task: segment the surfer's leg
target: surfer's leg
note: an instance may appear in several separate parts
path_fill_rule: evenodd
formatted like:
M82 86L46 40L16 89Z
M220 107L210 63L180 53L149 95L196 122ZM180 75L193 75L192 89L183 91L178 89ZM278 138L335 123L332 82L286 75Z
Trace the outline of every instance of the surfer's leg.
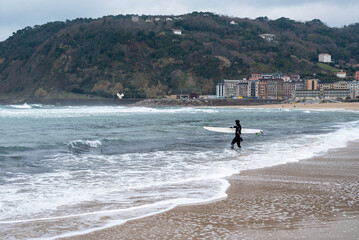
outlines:
M234 144L237 142L237 138L236 137L232 140L231 145L232 150L234 148Z

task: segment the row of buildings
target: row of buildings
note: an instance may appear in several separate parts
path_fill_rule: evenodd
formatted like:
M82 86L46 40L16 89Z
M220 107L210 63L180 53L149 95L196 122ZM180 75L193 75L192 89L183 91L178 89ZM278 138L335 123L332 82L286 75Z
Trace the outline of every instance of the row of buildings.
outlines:
M337 99L356 98L359 94L359 81L339 81L332 83L322 83L317 79L309 79L301 80L299 75L284 75L280 73L274 73L270 74L252 74L249 79L237 80L224 80L217 84L216 89L216 94L217 98L251 98L274 99Z

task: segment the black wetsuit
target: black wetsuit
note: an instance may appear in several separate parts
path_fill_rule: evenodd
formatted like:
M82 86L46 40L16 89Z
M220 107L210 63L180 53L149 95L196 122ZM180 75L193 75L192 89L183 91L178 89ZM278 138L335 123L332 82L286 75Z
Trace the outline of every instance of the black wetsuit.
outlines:
M237 145L240 149L241 147L241 143L242 139L240 135L241 135L241 131L242 129L241 125L239 123L237 124L238 125L231 127L236 129L235 132L235 136L231 144L233 149L234 144L237 143Z

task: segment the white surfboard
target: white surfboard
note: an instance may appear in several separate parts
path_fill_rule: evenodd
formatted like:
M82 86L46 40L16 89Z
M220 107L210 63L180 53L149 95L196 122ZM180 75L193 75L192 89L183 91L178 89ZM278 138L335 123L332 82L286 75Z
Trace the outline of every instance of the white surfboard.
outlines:
M223 127L212 127L204 126L203 128L210 131L224 133L235 133L235 128ZM262 133L263 135L263 131L260 129L247 129L243 128L241 132L243 134L257 134Z

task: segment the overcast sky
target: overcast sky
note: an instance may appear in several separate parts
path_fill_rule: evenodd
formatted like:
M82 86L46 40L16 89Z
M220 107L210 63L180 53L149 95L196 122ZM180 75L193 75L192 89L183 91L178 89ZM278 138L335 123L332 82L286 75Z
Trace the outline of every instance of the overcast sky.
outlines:
M96 18L108 15L129 14L133 14L164 15L169 14L178 15L188 13L195 11L207 11L219 14L227 15L232 17L249 18L253 19L262 16L266 16L270 19L276 19L282 17L286 17L294 20L303 21L309 21L313 19L319 19L331 27L340 27L359 22L359 0L252 0L156 0L68 0L0 0L0 41L7 39L14 32L28 26L41 25L51 21L64 21L67 19L71 20L79 17L88 18Z

